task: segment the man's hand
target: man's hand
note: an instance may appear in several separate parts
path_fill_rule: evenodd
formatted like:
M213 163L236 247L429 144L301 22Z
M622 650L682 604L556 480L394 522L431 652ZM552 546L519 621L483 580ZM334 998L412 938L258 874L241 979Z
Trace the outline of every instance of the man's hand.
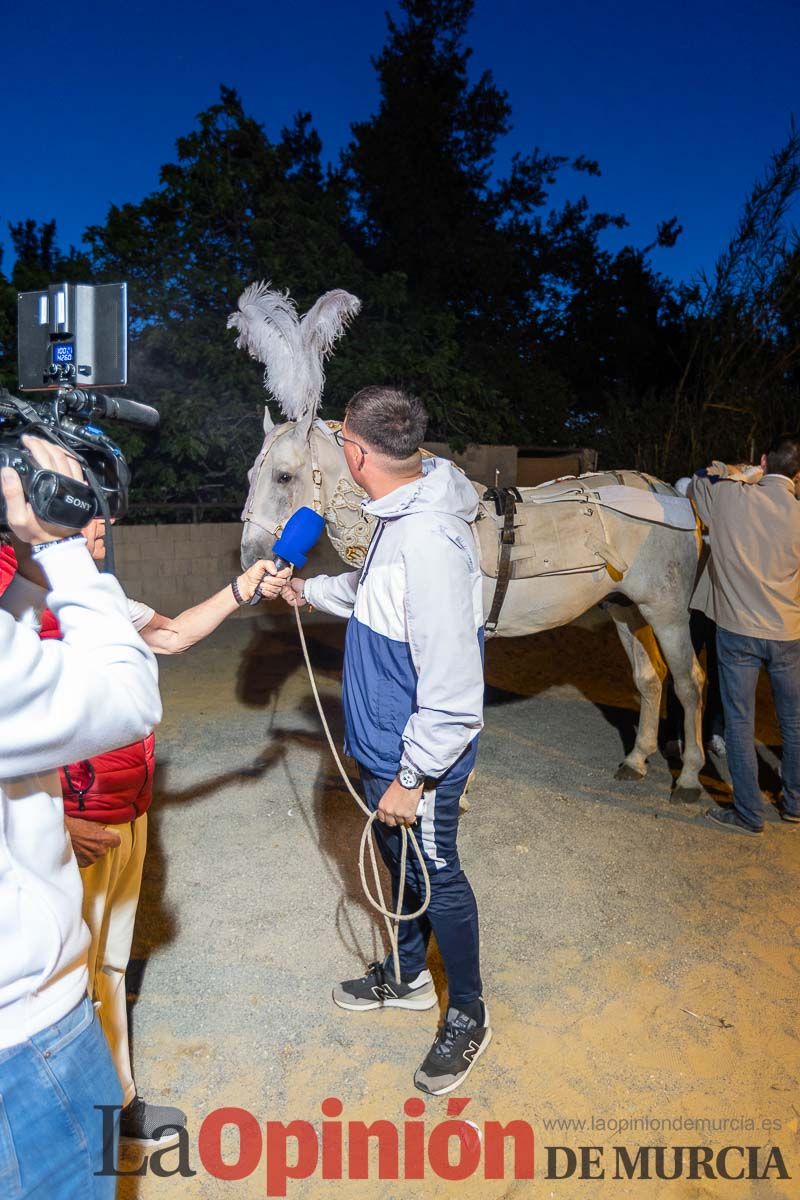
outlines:
M377 811L377 819L389 826L413 825L417 816L417 810L424 786L423 784L413 790L405 788L395 778L389 786L380 801Z
M65 826L70 837L75 855L80 867L88 867L105 855L109 849L120 845L121 840L119 836L97 823L65 815Z
M282 597L290 607L295 607L301 605L304 601L304 590L305 580L295 577L293 577L285 583L281 592Z
M13 468L3 468L1 485L6 505L6 521L11 531L22 542L34 545L75 535L78 531L73 528L51 526L41 522L26 499L20 478ZM77 460L56 445L37 437L25 435L21 441L41 467L85 483L82 470Z
M761 466L757 465L744 463L738 465L731 469L731 474L745 483L757 483L762 479L765 472Z

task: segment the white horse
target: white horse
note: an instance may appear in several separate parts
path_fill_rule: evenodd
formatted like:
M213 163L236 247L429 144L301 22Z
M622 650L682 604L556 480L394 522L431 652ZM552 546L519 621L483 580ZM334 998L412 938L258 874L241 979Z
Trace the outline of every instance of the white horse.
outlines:
M640 779L646 774L648 758L656 751L662 687L658 649L669 668L685 714L683 763L671 799L682 802L696 801L700 795L699 771L704 761L701 736L703 673L693 652L689 631L689 602L696 577L701 546L699 533L636 520L606 509L604 519L610 558L628 566L621 574L603 564L588 572L510 580L496 636L522 636L567 624L610 596L609 611L631 665L641 703L636 742L616 773L618 779ZM289 421L276 427L265 407L264 442L249 476L250 488L242 518L244 522L241 553L243 567L268 556L286 520L302 504L324 514L328 536L343 561L352 569L362 563L370 535L370 520L360 509L365 496L349 476L343 452L333 437L337 424L316 417L322 393L324 358L361 304L346 292L327 292L300 321L289 298L261 284L247 289L227 324L240 330L237 344L265 364L265 383ZM484 612L489 613L496 585L489 569L484 575ZM620 594L633 603L625 608L612 602ZM591 486L591 475L581 481Z

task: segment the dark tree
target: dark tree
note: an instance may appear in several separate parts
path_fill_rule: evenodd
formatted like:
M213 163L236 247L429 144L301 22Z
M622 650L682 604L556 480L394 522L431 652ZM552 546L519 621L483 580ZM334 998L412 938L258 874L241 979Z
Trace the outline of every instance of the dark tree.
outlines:
M463 44L474 0L402 0L402 19L389 18L389 40L375 62L382 97L376 115L353 126L353 139L342 158L342 174L352 196L352 242L375 270L405 272L415 304L447 311L456 317L460 364L484 402L448 406L442 432L454 433L453 413L471 437L484 439L483 420L490 409L503 436L552 440L589 413L602 412L609 389L636 386L652 339L657 337L658 313L664 301L665 286L648 268L644 253L628 250L616 257L600 250L604 230L625 227L623 216L592 212L582 196L552 210L548 197L560 171L597 175L600 169L594 160L533 151L515 156L508 178L498 178L494 164L499 141L511 130L509 99L486 70L472 83L468 72L471 51ZM647 335L634 362L622 343L646 325ZM677 237L676 222L666 222L658 234L663 245ZM628 322L619 318L643 296L645 310Z
M235 91L223 87L219 102L199 115L197 129L177 142L177 161L162 167L160 188L140 202L112 208L105 223L87 231L96 271L103 278L127 278L130 288L133 332L130 374L135 395L161 408L162 426L157 456L137 437L125 442L135 461L138 495L153 499L241 499L246 472L260 444L264 394L259 366L236 350L225 322L245 285L261 277L289 290L302 309L331 287L349 288L364 301L364 310L330 364L326 392L326 415L338 415L352 392L374 379L395 379L421 389L437 412L444 396L467 392L472 383L459 375L452 317L442 312L419 311L409 303L405 278L400 272L379 275L365 267L345 237L346 199L340 180L327 177L320 163L321 142L305 112L273 144L260 124L246 114Z

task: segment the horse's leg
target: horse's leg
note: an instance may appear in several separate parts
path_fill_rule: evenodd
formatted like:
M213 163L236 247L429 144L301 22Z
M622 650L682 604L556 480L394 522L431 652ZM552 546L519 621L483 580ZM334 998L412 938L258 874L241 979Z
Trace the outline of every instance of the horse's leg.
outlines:
M646 774L648 757L657 750L662 682L662 678L656 665L660 658L650 630L635 607L624 607L608 604L608 610L631 665L635 684L640 697L640 710L635 745L618 768L615 777L621 780L642 779Z
M702 791L699 779L699 772L705 761L702 740L702 701L705 676L693 650L690 633L688 611L677 616L673 613L666 614L660 606L641 604L641 612L651 624L666 662L672 674L676 694L684 710L684 750L681 770L671 797L674 803L693 803L699 801Z

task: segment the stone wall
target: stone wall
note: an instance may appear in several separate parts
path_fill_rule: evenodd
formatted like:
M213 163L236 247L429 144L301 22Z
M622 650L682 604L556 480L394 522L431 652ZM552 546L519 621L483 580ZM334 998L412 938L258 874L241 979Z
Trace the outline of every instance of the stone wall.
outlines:
M126 592L130 597L144 601L163 614L173 616L219 590L239 571L239 543L243 526L237 523L143 525L135 526L119 525L113 533L117 574Z
M451 459L466 473L469 478L489 486L512 486L516 483L517 471L517 446L469 444L463 454L454 453L447 443L425 442L424 447L439 456Z
M118 525L113 532L117 576L128 596L145 602L164 615L174 616L220 590L241 572L238 554L243 525L239 522L221 523L145 525ZM347 569L324 536L310 557L302 574L337 573ZM288 612L281 600L253 607L245 606L234 615L240 617Z

